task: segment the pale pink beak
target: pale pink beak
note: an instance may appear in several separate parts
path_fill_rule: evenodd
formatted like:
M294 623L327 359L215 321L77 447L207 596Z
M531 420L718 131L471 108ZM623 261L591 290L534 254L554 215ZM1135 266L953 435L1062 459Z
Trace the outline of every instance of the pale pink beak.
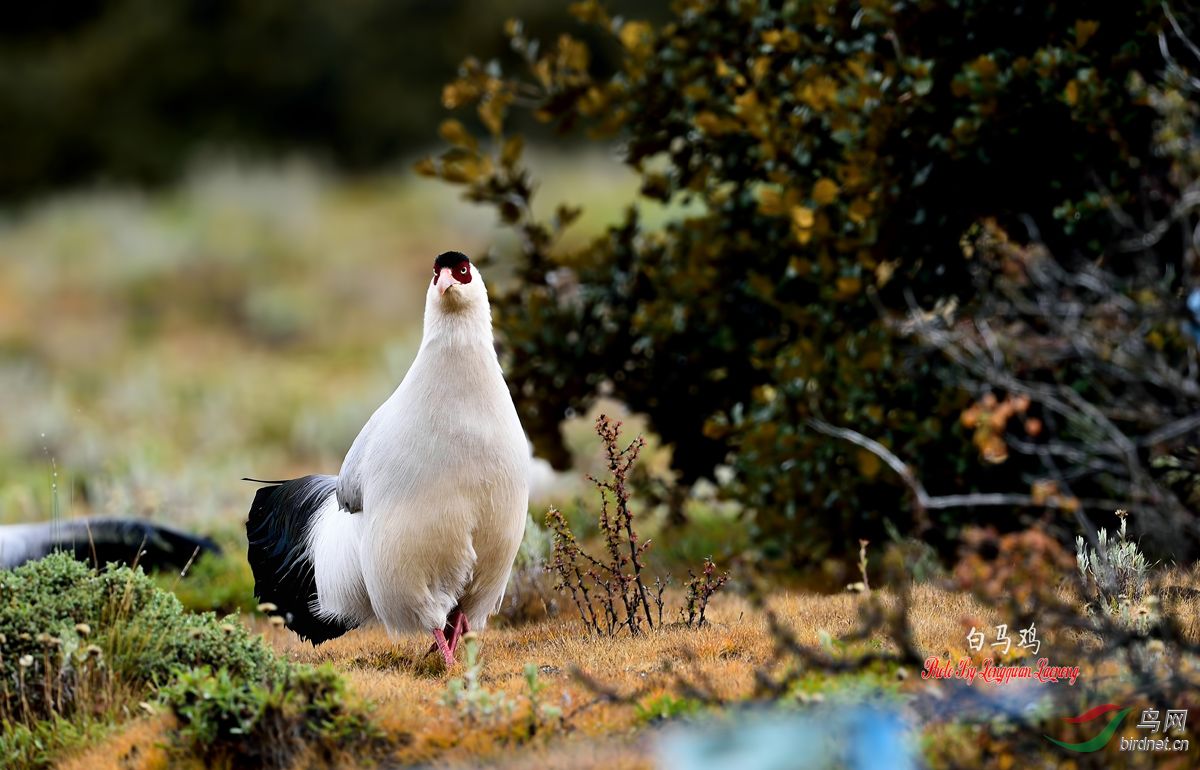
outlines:
M439 295L444 295L446 291L457 283L452 274L451 268L447 267L443 267L439 273L436 282L436 286L439 291Z

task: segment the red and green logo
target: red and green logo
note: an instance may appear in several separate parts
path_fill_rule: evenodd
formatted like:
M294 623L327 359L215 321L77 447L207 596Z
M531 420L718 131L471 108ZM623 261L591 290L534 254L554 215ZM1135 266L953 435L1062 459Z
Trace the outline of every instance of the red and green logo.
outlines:
M1097 735L1089 740L1078 743L1065 743L1047 735L1043 736L1056 745L1071 751L1084 753L1097 751L1109 742L1119 727L1122 721L1132 708L1119 709L1116 704L1104 704L1089 710L1078 716L1065 718L1064 721L1070 724L1079 724L1092 721L1112 712L1117 712Z

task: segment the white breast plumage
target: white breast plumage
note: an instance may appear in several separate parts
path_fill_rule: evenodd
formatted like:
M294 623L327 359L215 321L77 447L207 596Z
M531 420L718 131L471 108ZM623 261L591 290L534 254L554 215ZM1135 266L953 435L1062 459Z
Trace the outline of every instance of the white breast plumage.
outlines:
M431 631L448 664L460 637L469 628L481 629L500 603L527 517L529 449L493 348L490 313L482 278L463 255L452 252L437 258L434 280L427 292L423 341L418 355L403 382L367 423L348 452L339 477L310 477L260 491L248 523L258 596L281 607L290 626L316 643L373 618L393 632ZM271 569L308 575L308 583L286 591L266 574ZM300 547L278 547L289 536L300 540Z

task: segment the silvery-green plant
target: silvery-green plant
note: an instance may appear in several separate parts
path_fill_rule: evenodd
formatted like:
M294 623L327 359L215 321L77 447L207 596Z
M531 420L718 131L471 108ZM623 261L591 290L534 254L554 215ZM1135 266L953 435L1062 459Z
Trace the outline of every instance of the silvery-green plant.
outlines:
M1131 607L1142 604L1147 597L1147 573L1150 566L1136 543L1127 538L1127 511L1119 510L1115 512L1120 521L1116 535L1111 535L1107 529L1102 528L1097 531L1097 548L1090 548L1084 537L1078 536L1076 540L1076 558L1082 581L1112 614L1130 613Z
M542 696L546 686L540 679L537 663L527 663L523 670L523 677L527 686L528 712L523 721L514 721L520 700L510 697L505 691L492 691L481 685L482 664L479 654L479 642L474 633L468 633L463 639L466 651L466 666L463 676L451 679L442 698L443 705L455 711L462 720L472 726L496 728L508 724L521 724L526 735L532 737L544 724L562 718L562 709L545 701Z
M463 676L451 679L447 684L447 689L443 696L443 704L454 710L469 724L478 725L502 723L510 718L514 709L514 703L504 691L491 691L481 685L480 680L482 665L479 654L479 641L473 633L468 633L463 639L466 650L466 666Z
M543 721L551 721L562 718L563 711L560 707L544 702L540 696L547 685L539 679L539 670L537 664L531 662L525 665L523 672L526 684L529 703L528 726L530 735L535 734Z

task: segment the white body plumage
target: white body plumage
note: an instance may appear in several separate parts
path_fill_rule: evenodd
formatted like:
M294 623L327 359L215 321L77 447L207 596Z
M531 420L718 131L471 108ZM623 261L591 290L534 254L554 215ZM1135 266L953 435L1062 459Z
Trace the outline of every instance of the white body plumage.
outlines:
M307 534L307 549L316 582L315 615L353 625L377 618L392 633L440 629L457 605L474 629L480 629L499 606L524 529L528 505L529 448L494 350L490 309L482 278L471 265L471 278L446 290L436 279L427 292L422 343L413 364L396 391L377 410L355 440L343 463L336 490L314 515Z

